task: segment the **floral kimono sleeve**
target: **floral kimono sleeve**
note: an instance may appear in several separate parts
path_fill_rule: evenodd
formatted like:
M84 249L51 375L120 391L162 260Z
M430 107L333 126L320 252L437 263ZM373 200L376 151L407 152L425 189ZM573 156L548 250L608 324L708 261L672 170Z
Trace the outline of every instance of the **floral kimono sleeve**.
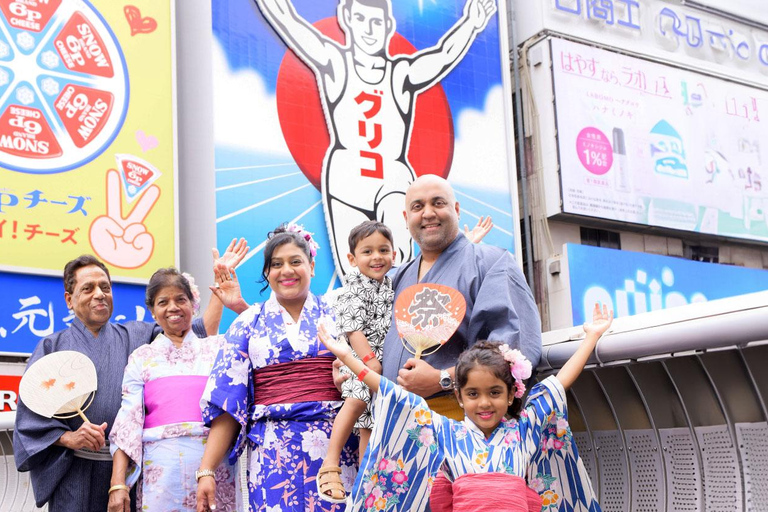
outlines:
M145 382L142 374L147 353L152 349L147 345L138 349L131 354L125 370L122 387L122 399L121 406L113 424L110 435L110 451L112 455L119 449L126 453L131 460L126 477L126 484L132 486L138 479L141 470L143 457L143 433L145 417L144 396L144 388Z
M592 488L591 482L577 450L567 418L567 405L565 391L557 377L551 376L532 388L524 411L528 428L524 435L527 449L532 455L527 470L529 486L539 494L542 500L542 511L576 510L581 511L597 512L601 510Z
M353 510L367 512L385 510L423 510L428 502L430 485L444 458L445 432L450 432L447 419L431 412L424 399L404 390L382 376L378 394L373 408L374 425L366 452L352 492Z
M226 334L226 338L218 353L200 402L203 421L209 427L214 419L224 413L230 414L242 426L229 457L230 463L234 464L244 448L253 401L253 381L251 376L253 369L249 355L249 341L253 330L252 326L260 309L258 305L250 308L236 319Z

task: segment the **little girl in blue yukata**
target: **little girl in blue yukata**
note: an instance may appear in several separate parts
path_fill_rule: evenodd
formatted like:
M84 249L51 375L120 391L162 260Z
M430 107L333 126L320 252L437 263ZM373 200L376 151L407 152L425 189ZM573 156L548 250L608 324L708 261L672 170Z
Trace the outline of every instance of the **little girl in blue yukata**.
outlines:
M350 264L357 269L345 276L345 285L334 305L337 321L337 330L352 348L352 355L376 372L381 372L384 340L391 323L394 294L391 278L386 275L393 266L395 255L393 234L385 224L375 221L365 221L352 229L348 235L349 252L347 256ZM362 461L370 437L373 420L371 412L371 392L364 383L354 378L354 373L345 366L339 369L341 374L350 376L341 384L341 394L345 402L335 419L327 453L317 477L318 492L321 499L334 503L344 503L347 497L340 475L339 459L341 452L354 427L359 432L359 454ZM491 217L481 217L471 232L465 225L465 234L473 243L479 243L493 226Z
M611 325L613 313L596 303L592 323L584 326L586 337L577 350L558 373L533 386L524 408L521 400L526 390L523 381L531 376L531 365L519 351L498 343L480 341L461 354L456 366L456 398L466 414L462 423L431 412L424 399L403 389L370 369L354 357L348 345L335 340L322 325L318 331L319 339L374 392L378 392L374 405L374 426L366 455L361 465L350 499L353 511L424 510L430 498L430 488L440 469L452 484L433 494L430 505L435 512L523 511L600 511L589 478L577 452L567 421L566 392L581 373L599 338ZM539 503L531 504L529 488L540 495Z

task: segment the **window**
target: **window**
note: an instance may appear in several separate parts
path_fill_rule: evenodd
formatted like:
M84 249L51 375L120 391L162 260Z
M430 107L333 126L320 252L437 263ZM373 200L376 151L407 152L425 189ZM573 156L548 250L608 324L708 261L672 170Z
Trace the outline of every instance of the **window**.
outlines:
M599 247L617 249L621 248L619 233L600 229L581 227L581 244Z
M719 263L719 247L697 246L685 244L684 247L684 257L696 261L714 263Z

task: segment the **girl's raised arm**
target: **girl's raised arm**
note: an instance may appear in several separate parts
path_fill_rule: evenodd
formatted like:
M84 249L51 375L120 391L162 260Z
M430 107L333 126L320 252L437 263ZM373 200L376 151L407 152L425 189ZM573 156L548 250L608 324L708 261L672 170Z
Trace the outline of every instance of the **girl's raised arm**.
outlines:
M569 389L581 373L590 355L593 351L599 338L605 333L612 323L613 315L613 311L608 309L605 304L601 308L599 303L596 303L593 312L593 318L592 322L583 326L586 336L577 350L565 364L557 374L556 377L560 382L565 390Z
M318 337L328 350L329 350L361 380L370 388L372 392L378 392L381 378L381 375L372 370L361 361L354 357L349 346L344 342L332 336L329 332L325 325L321 323L318 328Z

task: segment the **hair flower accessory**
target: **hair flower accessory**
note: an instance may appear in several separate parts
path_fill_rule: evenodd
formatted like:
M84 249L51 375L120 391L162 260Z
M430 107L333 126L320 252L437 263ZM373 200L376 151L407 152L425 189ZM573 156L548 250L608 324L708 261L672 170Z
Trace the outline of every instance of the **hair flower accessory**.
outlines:
M183 271L182 276L186 278L189 284L192 295L193 309L195 315L199 312L200 306L200 294L198 286L195 284L195 280L193 276Z
M315 258L319 246L313 238L313 233L306 230L301 224L290 223L285 226L286 231L296 233L307 241L310 251L311 257Z
M515 380L515 398L523 398L526 389L523 381L531 377L532 371L532 366L530 361L517 349L512 349L506 344L503 344L498 347L504 359L509 363L511 373Z

